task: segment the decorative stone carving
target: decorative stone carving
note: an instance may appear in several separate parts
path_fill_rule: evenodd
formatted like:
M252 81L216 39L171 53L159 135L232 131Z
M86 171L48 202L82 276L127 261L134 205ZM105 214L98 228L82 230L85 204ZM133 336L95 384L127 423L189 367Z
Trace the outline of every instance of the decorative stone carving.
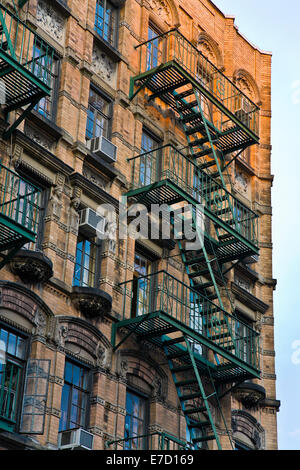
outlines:
M12 272L20 277L24 283L32 283L47 282L53 275L53 265L51 260L47 257L40 251L26 250L20 250L13 259L10 264L10 268Z
M48 206L48 211L47 216L52 216L58 219L60 219L62 206L62 197L64 185L64 177L61 175L57 175L55 187L54 185L51 189L51 193Z
M249 190L249 178L242 172L238 169L236 167L235 172L235 177L234 188L239 192L243 194L247 195Z
M265 388L261 386L254 383L250 381L246 381L238 386L235 390L235 395L242 403L246 409L256 408L262 400L266 397L266 393Z
M35 329L34 334L41 336L45 336L47 322L45 314L39 309L37 309L36 315L34 320L36 325Z
M106 368L110 368L111 366L112 357L112 353L111 349L104 347L103 343L99 341L96 348L96 363L98 367Z
M162 382L160 378L158 377L157 376L154 380L153 385L153 396L156 397L161 397L162 395Z
M99 47L95 44L93 49L92 56L92 62L91 69L95 74L100 76L103 80L112 86L116 86L116 65Z
M246 279L235 274L234 281L237 285L245 290L250 293L251 293L252 287L252 283Z
M38 0L36 19L38 25L52 37L52 38L61 43L64 38L64 28L65 22L64 18L57 10L53 8L53 3L51 5L44 0Z
M171 25L172 21L172 18L171 13L169 7L165 1L163 0L148 0L148 3L151 11L155 12L156 15L159 16L160 20L164 21L168 24Z
M12 158L12 164L15 169L17 169L20 164L22 160L23 154L23 147L17 144L15 144L13 153Z
M75 233L78 233L79 221L79 214L78 212L80 204L80 199L79 197L75 197L71 199L69 208L70 226L71 231Z
M73 287L73 291L71 295L73 301L76 306L85 317L90 318L94 318L99 317L103 318L104 314L108 313L111 309L112 299L110 295L105 292L101 290L96 288L82 287Z
M87 179L100 188L104 190L106 189L106 183L104 179L102 179L100 175L93 172L90 168L85 165L83 167L83 177L84 175Z
M58 329L58 333L56 338L59 346L63 348L65 347L65 343L68 337L68 327L64 325L61 325Z
M233 437L235 437L235 434L238 433L244 434L253 444L255 449L260 449L260 450L265 448L265 433L264 429L256 419L251 415L247 412L242 410L232 410L232 425Z
M25 123L24 131L25 135L38 144L42 147L51 152L53 147L54 141L50 140L41 130L34 126Z

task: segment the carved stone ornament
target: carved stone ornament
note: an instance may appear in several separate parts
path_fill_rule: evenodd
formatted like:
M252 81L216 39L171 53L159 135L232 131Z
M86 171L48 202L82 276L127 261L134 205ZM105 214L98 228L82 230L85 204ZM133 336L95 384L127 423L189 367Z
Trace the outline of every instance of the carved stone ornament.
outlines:
M235 395L238 400L240 400L246 409L256 408L262 400L266 397L266 393L265 388L261 386L250 381L246 381L238 386L235 390Z
M111 349L104 347L103 343L99 342L96 348L96 363L98 367L106 368L110 368L111 367L112 357L112 353Z
M27 123L25 123L24 131L25 135L42 147L51 152L54 144L54 141L48 138L38 127L30 125Z
M115 84L116 78L116 64L96 45L94 45L92 56L92 60L91 69L95 74L100 76L104 81L108 83L112 86Z
M51 193L49 201L48 208L47 216L52 216L60 220L62 205L63 184L57 184L51 188Z
M234 186L237 191L241 193L247 194L249 185L249 179L241 172L237 170L235 172L235 179Z
M53 265L51 260L40 251L26 250L20 250L13 259L10 263L10 268L13 273L19 276L24 283L28 283L32 284L37 283L44 283L48 281L53 275Z
M45 31L54 39L59 42L62 42L64 35L64 26L65 22L64 18L58 11L53 8L53 4L50 5L47 1L43 0L38 0L37 10L36 17L37 24Z
M71 199L69 209L69 216L70 226L71 230L77 233L78 232L79 222L79 209L80 203L81 201L79 197L75 197Z
M103 316L111 310L112 300L111 296L102 290L96 288L82 287L74 286L72 294L71 293L72 300L76 306L85 317L90 318L103 318Z
M45 336L47 323L46 317L44 313L40 310L38 309L36 313L35 320L36 327L35 328L34 334L41 336Z
M159 17L161 21L165 21L167 24L171 25L172 21L172 17L170 11L169 12L169 7L165 1L161 0L148 0L147 4L148 2L151 11L155 12L155 14Z

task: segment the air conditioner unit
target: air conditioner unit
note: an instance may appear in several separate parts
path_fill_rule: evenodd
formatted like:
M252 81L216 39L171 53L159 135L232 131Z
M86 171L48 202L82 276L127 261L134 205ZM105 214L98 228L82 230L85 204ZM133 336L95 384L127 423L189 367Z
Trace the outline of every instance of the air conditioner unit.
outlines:
M97 234L104 234L105 230L106 220L104 216L99 215L93 210L89 208L85 208L80 211L79 216L79 232L88 237L93 237Z
M81 428L77 428L79 429L66 430L58 433L58 448L61 450L67 449L72 450L72 449L93 450L93 445L94 435L91 433Z
M111 163L116 161L117 157L117 147L113 144L109 140L102 136L98 137L96 137L87 141L87 146L90 150L91 152L107 161L107 162Z
M248 122L249 120L251 108L249 100L245 97L243 96L239 96L237 100L235 114L242 122Z

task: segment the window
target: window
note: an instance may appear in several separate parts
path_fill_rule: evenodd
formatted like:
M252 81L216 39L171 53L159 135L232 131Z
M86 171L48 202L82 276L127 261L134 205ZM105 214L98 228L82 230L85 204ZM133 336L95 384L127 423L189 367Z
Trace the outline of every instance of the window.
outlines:
M252 324L245 319L239 312L236 312L237 319L235 322L235 334L236 342L235 340L236 351L236 355L242 360L248 363L253 364L253 357L255 357L254 344L252 344L252 337L249 333L248 327L252 328Z
M201 312L202 310L202 306L200 302L200 299L196 293L191 292L190 297L190 315L189 324L190 328L194 330L196 333L203 334L203 320ZM192 351L201 355L202 353L202 347L199 343L194 340L189 340L191 345Z
M61 416L59 426L59 431L82 427L82 428L86 428L88 424L88 415L90 391L90 374L88 369L66 359L64 377L64 384L62 392L61 407Z
M13 213L12 218L17 222L28 229L33 231L37 230L36 223L38 219L38 214L39 194L36 187L28 182L18 177L13 176L12 174L11 178L11 182L10 182L13 195Z
M154 26L149 25L148 30L148 40L151 42L148 42L147 47L147 57L146 70L151 70L151 69L156 67L161 64L162 60L162 42L161 38L157 37L160 33L156 30L152 27Z
M159 160L157 157L157 152L154 152L141 157L140 160L140 186L145 186L154 182L155 182L155 178L158 174L158 168L156 168ZM142 154L153 151L158 148L159 145L157 140L156 140L149 134L144 130L142 134L141 151ZM153 159L153 153L155 154Z
M26 353L26 339L16 333L14 333L1 326L0 327L0 342L2 355L2 359L0 362L0 428L8 430L13 430L17 421L17 417L19 410L19 406L21 402L21 391L25 361L24 361Z
M212 89L213 83L209 74L204 72L202 61L198 66L196 76L197 79L203 87L207 90L212 92ZM199 93L199 99L204 117L211 122L213 122L212 109L212 104L207 97L206 97L201 93Z
M108 42L111 46L116 46L117 40L117 30L118 12L116 8L107 0L96 0L95 25L95 30L98 34L101 37Z
M151 274L152 266L152 262L144 256L136 252L134 263L134 274L132 304L131 308L132 310L131 314L133 318L134 317L148 313L149 313L151 307L150 302L151 296L150 298L151 291L150 289L151 277L144 277ZM152 288L153 291L153 285Z
M250 165L250 147L247 147L241 154L240 152L239 158L244 162L249 165Z
M98 249L98 245L92 240L79 235L77 240L76 255L73 283L74 286L87 287L96 287L96 257Z
M126 406L125 429L124 435L126 440L125 439L124 450L141 450L146 449L147 443L145 438L139 438L136 436L141 436L146 433L147 403L147 399L137 394L127 390L126 395Z
M196 450L202 447L203 446L203 442L202 444L200 443L194 444L191 437L191 433L187 425L186 426L186 440L188 449L192 450ZM200 438L202 437L202 433L200 429L194 428L194 430L193 434L194 438ZM195 422L196 424L196 421Z
M112 109L112 102L96 91L91 87L89 97L89 102L87 119L86 138L87 140L96 137L100 137L102 136L110 140L111 127Z
M35 75L42 79L42 80L48 84L51 89L51 94L42 98L37 104L34 109L40 114L46 118L50 120L55 120L56 110L56 102L58 89L59 75L59 60L58 56L50 57L44 52L42 46L35 43L33 51L33 59L38 59L34 66L34 71ZM42 57L42 61L38 58Z
M49 189L45 189L40 193L39 200L39 211L37 219L37 234L35 242L30 242L24 245L23 249L38 251L42 250L42 245L44 237L45 219L46 213L49 197Z

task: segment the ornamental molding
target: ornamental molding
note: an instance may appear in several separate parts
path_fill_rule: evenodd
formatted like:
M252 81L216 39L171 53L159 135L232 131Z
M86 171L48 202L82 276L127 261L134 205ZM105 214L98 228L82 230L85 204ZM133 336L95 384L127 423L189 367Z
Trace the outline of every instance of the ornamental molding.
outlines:
M221 51L217 43L209 34L203 31L198 35L197 42L197 48L215 65L222 71L224 70L224 63Z
M260 92L257 84L255 80L251 74L247 70L243 69L236 69L233 75L233 82L253 101L259 106L262 104Z
M116 65L103 51L95 42L92 53L92 58L91 71L97 75L103 80L111 86L115 86L116 82Z
M53 1L50 7L48 2L44 0L38 0L36 15L36 24L41 27L41 29L47 33L54 39L61 44L62 44L64 40L65 22L64 16L53 7Z

